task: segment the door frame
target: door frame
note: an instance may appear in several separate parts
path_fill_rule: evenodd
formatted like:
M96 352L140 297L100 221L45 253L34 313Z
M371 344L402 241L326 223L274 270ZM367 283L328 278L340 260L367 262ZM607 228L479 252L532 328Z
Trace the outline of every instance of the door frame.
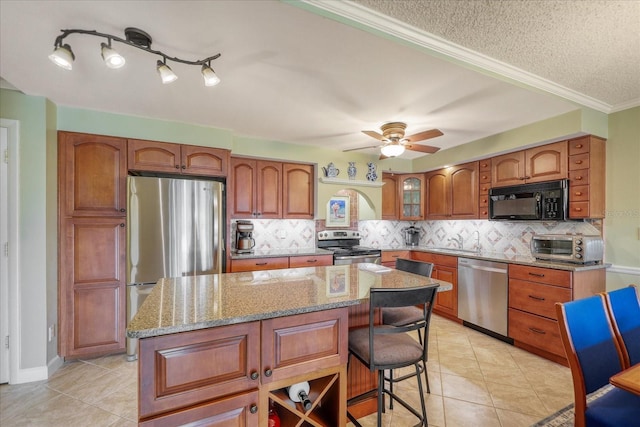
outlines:
M8 157L8 162L2 173L6 172L6 200L1 201L6 205L6 224L1 224L0 226L6 226L6 236L9 249L5 264L7 268L6 281L2 290L3 296L0 309L1 339L0 345L5 349L5 333L10 336L10 346L8 352L8 363L8 367L2 367L8 371L7 381L11 384L19 381L19 359L21 345L20 332L20 302L19 285L20 281L19 272L19 208L18 204L19 172L19 121L0 118L0 127L6 130ZM4 243L3 241L0 256L4 257ZM0 159L4 164L4 153L2 153Z

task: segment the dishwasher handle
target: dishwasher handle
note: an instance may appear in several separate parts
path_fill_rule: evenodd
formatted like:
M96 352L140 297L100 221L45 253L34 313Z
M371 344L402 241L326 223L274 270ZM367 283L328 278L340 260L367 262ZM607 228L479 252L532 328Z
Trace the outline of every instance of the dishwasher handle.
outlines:
M468 268L483 271L493 272L500 273L507 273L507 268L499 268L482 266L474 265L459 265L460 268Z

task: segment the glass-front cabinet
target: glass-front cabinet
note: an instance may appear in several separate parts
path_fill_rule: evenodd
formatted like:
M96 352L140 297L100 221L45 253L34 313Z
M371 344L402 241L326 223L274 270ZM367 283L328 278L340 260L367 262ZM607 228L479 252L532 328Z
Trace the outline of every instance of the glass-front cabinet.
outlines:
M424 210L423 206L424 196L424 177L421 173L420 175L404 175L402 179L401 190L401 204L400 220L420 220L424 218Z

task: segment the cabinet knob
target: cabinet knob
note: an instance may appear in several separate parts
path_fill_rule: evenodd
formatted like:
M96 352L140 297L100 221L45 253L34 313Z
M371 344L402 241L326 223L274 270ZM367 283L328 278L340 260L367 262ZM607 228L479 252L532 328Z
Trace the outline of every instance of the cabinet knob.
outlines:
M187 166L183 165L182 164L181 169L185 170L187 168L185 167Z
M126 224L122 223L120 225L121 229L123 227L125 227L125 225Z
M265 369L264 374L266 377L271 377L273 372L272 371L270 368L266 368L268 369Z
M123 213L127 211L126 210L125 208L121 208L120 211L121 212Z
M532 332L543 335L547 333L546 332L537 328L531 327L527 328Z
M577 164L581 164L584 162L581 160L576 160L575 163Z
M176 170L177 169L180 169L180 166L179 165L175 165Z
M574 179L577 180L581 180L584 178L582 176L578 176Z
M253 404L252 404L249 409L252 414L256 414L258 412L258 408L257 405Z
M582 211L582 208L578 207L577 206L574 210L579 212Z
M257 380L259 377L259 375L257 371L253 371L252 373L251 371L250 378L253 380Z
M578 149L583 147L583 145L581 144L576 144L575 147L578 148Z
M307 262L310 263L316 263L317 261L317 259L308 259Z
M489 213L487 211L483 211L482 214L482 215L486 215Z
M578 191L577 190L574 194L574 195L579 196L583 195L582 194L582 192Z

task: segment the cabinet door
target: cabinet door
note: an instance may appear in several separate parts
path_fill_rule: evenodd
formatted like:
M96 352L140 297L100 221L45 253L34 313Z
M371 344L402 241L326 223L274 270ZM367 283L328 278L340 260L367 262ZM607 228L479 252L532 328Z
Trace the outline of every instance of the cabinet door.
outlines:
M289 268L289 257L277 257L273 258L263 258L241 259L232 259L231 262L230 272L241 272L256 271Z
M257 218L282 218L282 163L269 161L256 161L256 194Z
M283 218L313 219L315 211L314 198L314 166L307 164L299 164L283 163Z
M432 275L434 278L452 283L453 287L451 291L439 292L436 297L436 301L434 305L434 310L435 310L442 314L446 314L457 319L458 304L457 267L439 265L435 265Z
M426 219L444 219L450 216L450 182L449 175L446 169L442 169L436 171L430 172L425 175L426 187Z
M476 218L478 214L478 162L472 162L466 164L455 166L449 170L451 194L450 199L450 214L453 219L469 219Z
M232 157L230 161L230 190L228 194L228 204L230 208L230 214L232 218L253 218L257 212L256 207L256 190L255 186L256 180L256 161L248 159Z
M315 255L311 256L293 256L289 258L289 268L308 267L328 266L333 265L333 255Z
M128 170L158 172L179 173L181 170L181 153L179 144L151 141L128 139Z
M527 183L564 179L568 177L568 148L567 141L562 141L557 143L549 144L526 150L525 154L526 158L526 167L525 178Z
M424 175L403 175L400 186L401 205L400 214L400 220L420 220L424 218L424 208L423 208L425 189L424 180Z
M60 355L64 357L72 357L90 354L120 351L125 349L125 255L126 235L123 218L72 218L61 221L60 228L59 271L60 283L59 289Z
M188 145L184 145L180 147L181 149L181 169L182 173L190 175L209 176L219 176L226 177L228 168L229 158L229 150Z
M511 153L491 158L491 165L492 187L498 187L521 184L525 176L525 155L524 151L519 151L517 152Z
M126 149L127 145L126 139L95 135L77 133L59 132L59 183L60 217L71 216L125 216L126 202L126 181L127 172Z
M386 173L383 173L382 178L383 183L382 190L382 219L387 220L397 220L399 217L399 210L400 206L398 198L398 175Z

